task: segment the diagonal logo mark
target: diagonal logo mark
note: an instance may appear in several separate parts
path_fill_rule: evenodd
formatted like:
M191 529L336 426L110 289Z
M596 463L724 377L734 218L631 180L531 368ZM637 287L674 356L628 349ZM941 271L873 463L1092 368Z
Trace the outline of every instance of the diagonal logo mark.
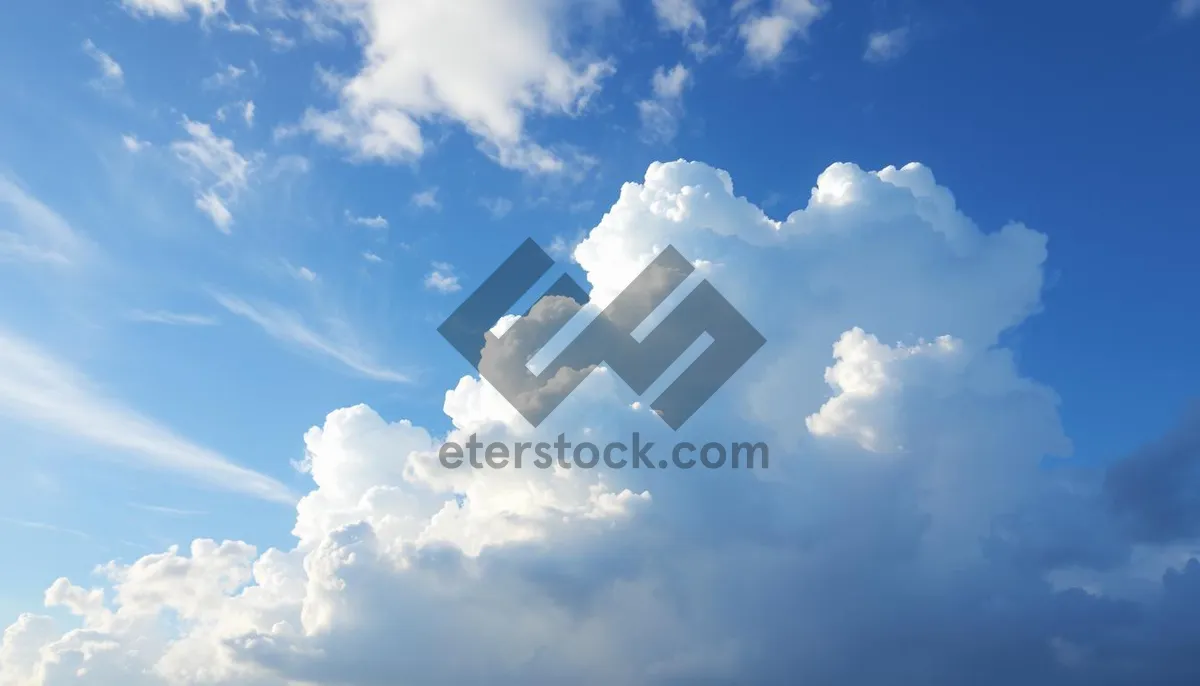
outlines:
M490 329L553 267L554 260L531 239L526 239L438 329L439 333L536 428L598 366L605 363L640 396L705 332L713 341L649 406L676 431L765 344L765 338L707 281L703 281L678 304L641 342L631 333L688 278L695 267L670 245L664 250L538 375L528 370L526 364L590 298L580 285L568 275L562 275L514 325L498 337Z

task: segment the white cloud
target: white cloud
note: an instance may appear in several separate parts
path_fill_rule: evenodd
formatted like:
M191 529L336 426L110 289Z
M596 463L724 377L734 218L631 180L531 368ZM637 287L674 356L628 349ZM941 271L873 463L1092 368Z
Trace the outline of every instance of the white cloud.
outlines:
M165 506L144 504L140 503L131 502L127 504L133 508L159 514L184 517L195 516L200 516L208 514L207 512L183 509Z
M86 533L75 529L60 526L45 522L0 517L0 522L4 522L19 527L41 531L68 535L83 539L91 539L92 537Z
M99 49L89 38L83 42L83 50L96 64L100 71L100 75L91 82L94 86L101 89L117 89L124 85L124 72L121 66L107 53Z
M302 265L295 265L285 259L281 259L280 264L284 272L292 278L311 283L318 281L318 275L309 268Z
M388 0L330 0L323 6L339 19L356 27L364 49L362 70L339 85L339 107L332 111L308 110L298 127L325 143L345 148L357 159L399 162L420 158L427 150L423 125L442 119L459 122L477 139L480 148L503 166L534 172L559 172L568 166L558 154L529 139L525 125L527 115L575 115L581 112L604 78L614 71L610 61L567 55L567 8L538 0L465 0L455 3L399 3Z
M697 4L697 0L653 0L653 6L661 27L666 30L677 32L683 37L690 50L699 55L704 55L709 50L705 44L706 21Z
M234 88L240 83L242 78L248 73L246 69L230 64L211 75L204 78L201 82L202 87L213 90Z
M888 31L882 31L874 32L869 35L863 59L869 62L881 63L896 59L904 54L909 46L909 29L905 27L901 27Z
M491 215L495 219L500 219L510 213L513 208L513 204L511 200L501 197L495 197L493 198L481 198L480 203Z
M199 193L195 200L195 207L208 216L215 226L223 233L230 234L233 217L224 199L211 189Z
M297 314L269 305L254 305L234 296L216 293L215 298L219 304L231 313L242 317L257 325L270 336L285 343L331 359L368 378L376 380L397 383L406 383L411 381L406 375L379 365L352 343L331 340L307 327Z
M86 378L33 345L0 330L0 414L37 429L83 441L107 450L113 458L137 458L143 466L184 475L207 487L236 492L276 502L291 503L294 499L285 486L270 477L236 465L220 454L192 443L150 419L126 407L95 388Z
M229 103L217 110L216 118L218 122L226 120L229 110L235 110L242 122L245 122L247 128L254 127L254 115L257 111L257 107L252 100Z
M273 49L280 52L288 51L296 47L296 41L278 29L267 29L266 34L268 42Z
M285 174L305 174L311 170L311 162L304 156L292 154L287 154L276 159L267 178L273 179Z
M0 174L0 264L7 262L24 262L57 265L68 265L82 261L95 252L90 242L78 234L65 219L40 201L14 180Z
M424 278L424 285L427 289L436 291L442 293L453 293L462 289L457 276L453 272L453 266L444 262L434 262L432 271Z
M336 410L303 436L312 490L297 504L291 549L261 551L245 543L201 540L129 563L109 563L96 589L55 581L45 604L71 612L82 629L63 631L50 618L24 614L4 633L0 666L14 683L273 686L299 683L371 686L402 675L413 683L521 685L816 684L978 684L1193 683L1194 661L1178 647L1195 643L1200 628L1183 609L1195 606L1200 562L1169 570L1140 600L1118 601L1100 589L1057 591L1046 573L1089 563L1114 576L1130 575L1124 529L1107 519L1095 488L1043 467L1043 458L1068 452L1053 391L1023 375L1000 337L1040 308L1047 237L1016 223L985 232L959 210L952 194L918 163L870 172L850 164L832 164L816 181L806 206L778 220L735 193L731 175L703 164L678 161L651 165L642 179L622 185L619 197L573 252L599 304L608 301L668 243L709 268L705 276L769 341L678 434L665 428L613 373L600 366L543 425L533 430L486 381L467 375L445 393L443 408L451 426L444 436L404 420L389 422L364 404ZM770 469L677 474L656 469L447 469L436 458L443 441L481 441L626 440L634 430L664 449L678 440L770 442ZM519 360L577 310L559 300L540 303L527 318L503 317L508 335L484 346L485 361ZM1124 501L1147 489L1143 463L1123 490Z
M758 3L753 1L735 4L735 11L741 15L739 33L744 42L747 56L755 65L767 65L780 59L791 41L798 36L805 37L810 26L826 12L828 7L824 0L770 0L770 9L765 12L750 10L751 6Z
M689 71L680 63L668 70L658 67L652 78L653 97L637 103L644 136L651 141L671 141L678 133L678 121L683 112L682 99L683 92L692 79Z
M253 166L250 160L238 153L232 141L215 134L208 124L193 121L184 117L183 124L191 139L172 142L171 148L178 158L187 165L197 186L196 207L210 217L216 227L223 233L231 233L233 217L229 207L247 187Z
M219 321L213 316L188 313L180 313L163 310L148 311L142 310L135 310L129 313L128 318L134 322L151 323L179 326L215 326Z
M437 197L438 188L434 187L426 190L417 192L412 195L411 200L412 205L418 208L434 210L436 211L441 209L441 205Z
M383 262L382 258L376 254L368 251L363 253L362 255L365 260L372 263L379 263Z
M1176 16L1185 19L1189 19L1193 17L1200 16L1200 0L1175 0L1173 7Z
M351 223L373 229L381 230L388 228L389 224L387 219L380 215L372 216L353 216L347 211L346 216Z
M192 11L197 12L203 21L226 13L226 0L121 0L122 6L128 11L136 16L155 17L175 21L182 21L188 19Z
M121 136L123 145L129 152L136 153L152 146L149 142L139 139L135 134L125 134Z

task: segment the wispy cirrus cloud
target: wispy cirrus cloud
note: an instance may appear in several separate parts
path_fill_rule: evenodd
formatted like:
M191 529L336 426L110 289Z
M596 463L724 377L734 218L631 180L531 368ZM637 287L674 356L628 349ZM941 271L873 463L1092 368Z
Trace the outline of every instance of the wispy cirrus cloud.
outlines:
M163 310L148 311L142 310L133 310L128 315L128 319L136 322L178 326L213 326L219 323L214 316L188 313L179 313Z
M11 262L41 263L55 265L69 265L77 263L93 252L92 244L76 232L65 219L52 209L44 204L16 181L0 174L0 263Z
M867 45L862 58L867 62L880 63L887 62L903 56L908 51L910 32L908 27L901 27L887 31L875 31L868 36Z
M247 187L253 166L252 161L238 152L231 140L215 134L209 125L184 117L183 125L190 138L173 142L170 147L180 161L186 164L192 172L197 188L195 202L198 209L207 214L218 230L229 235L234 217L229 207Z
M255 75L259 72L256 63L250 62L248 68L242 68L229 64L201 81L201 86L206 89L215 90L236 88L247 74Z
M145 504L135 502L131 502L127 505L132 508L154 513L180 517L201 516L208 514L207 512L196 510L181 509L165 506Z
M1189 19L1200 16L1200 0L1175 0L1173 6L1173 10L1176 16L1182 19Z
M396 383L408 383L412 380L407 375L378 364L353 344L335 341L309 328L296 313L268 304L252 304L238 297L214 292L213 296L218 303L232 314L239 316L257 325L271 337L286 344L333 360L361 375L375 380Z
M109 449L123 456L136 457L144 467L181 474L207 487L240 493L269 501L291 504L297 500L285 485L270 477L238 465L216 452L195 444L98 390L84 376L27 341L0 329L0 414L30 426Z
M83 539L92 539L90 535L82 531L45 522L4 517L0 517L0 522L4 522L11 525L43 532L48 532L68 535Z
M99 49L93 41L89 39L82 44L82 48L86 55L94 61L99 69L100 73L91 83L95 87L102 90L111 90L121 88L124 83L124 71L120 64L107 53Z
M121 136L122 143L126 150L132 153L137 153L151 147L151 143L143 140L134 134L125 134Z
M513 202L507 198L501 197L489 197L480 199L480 204L489 212L494 219L500 219L510 213L513 208Z

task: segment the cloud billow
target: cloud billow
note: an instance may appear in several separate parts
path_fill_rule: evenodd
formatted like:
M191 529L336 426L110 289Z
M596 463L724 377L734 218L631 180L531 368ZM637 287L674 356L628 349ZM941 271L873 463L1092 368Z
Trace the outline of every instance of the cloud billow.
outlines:
M1042 459L1070 454L1053 389L1023 375L1000 337L1041 308L1047 236L1017 222L986 232L965 215L929 169L917 163L870 172L850 164L832 164L818 179L806 208L776 219L737 194L729 173L683 160L652 164L641 181L622 185L620 197L572 252L601 307L670 243L764 334L768 344L677 434L666 429L611 372L600 366L536 431L485 381L466 375L445 394L444 408L454 427L444 436L404 420L389 422L364 404L336 410L304 436L313 489L297 505L294 549L260 551L244 543L206 541L102 569L109 583L97 592L59 580L47 594L47 604L73 612L86 631L65 632L46 617L25 614L7 630L0 653L0 684L394 684L728 684L863 683L901 685L1195 684L1197 669L1185 652L1200 643L1200 624L1184 610L1200 598L1200 562L1162 556L1150 593L1127 594L1134 549L1185 543L1200 519L1173 475L1189 474L1195 446L1187 429L1147 455L1134 455L1103 477L1045 471ZM567 432L575 440L615 441L636 429L653 441L766 440L773 446L769 471L445 470L435 452L443 440L528 441Z

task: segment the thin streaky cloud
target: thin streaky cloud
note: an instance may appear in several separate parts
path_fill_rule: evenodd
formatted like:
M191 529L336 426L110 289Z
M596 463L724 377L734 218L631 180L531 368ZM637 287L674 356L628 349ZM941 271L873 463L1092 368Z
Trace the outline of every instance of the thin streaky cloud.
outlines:
M92 537L87 533L74 529L43 522L18 519L4 517L0 517L0 521L4 522L8 524L24 528L69 535L84 539L91 539Z
M124 72L120 64L107 53L99 49L93 41L89 39L82 44L82 48L86 55L95 62L101 74L91 82L98 88L120 88L124 82Z
M133 508L155 513L181 517L198 516L203 516L209 514L204 511L181 509L164 506L144 504L142 503L131 502L127 505Z
M68 265L75 264L95 251L91 243L76 232L64 218L40 201L16 181L0 174L0 263L17 261Z
M146 323L151 323L176 326L213 326L219 323L215 316L187 313L178 313L161 310L153 311L133 310L127 317L132 321Z
M406 375L379 365L354 347L334 342L307 327L297 314L272 306L255 306L238 297L218 293L213 295L218 303L232 314L242 317L257 325L270 336L282 342L334 360L362 375L376 380L397 383L408 383L412 380Z
M0 330L0 414L33 427L67 436L116 451L123 456L134 457L145 467L182 474L208 487L241 493L274 502L294 504L297 498L279 481L234 463L218 453L191 442L164 426L100 392L82 375L30 343Z

